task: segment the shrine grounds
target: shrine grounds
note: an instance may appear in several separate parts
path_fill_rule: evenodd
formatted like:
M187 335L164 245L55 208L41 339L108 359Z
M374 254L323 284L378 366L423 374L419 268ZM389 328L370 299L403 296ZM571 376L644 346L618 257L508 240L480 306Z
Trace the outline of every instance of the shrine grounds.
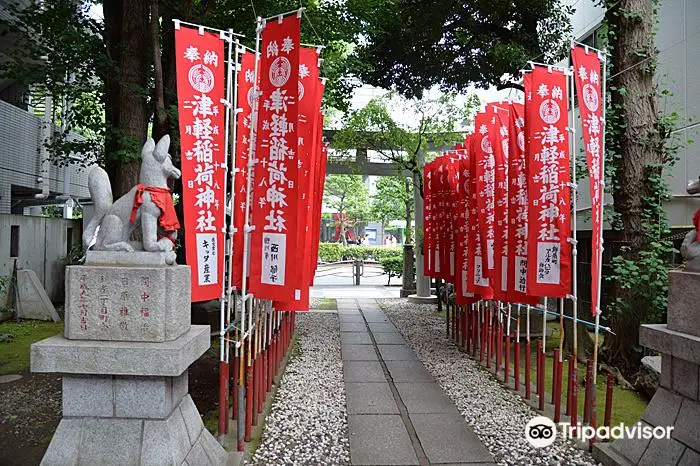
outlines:
M348 418L348 401L343 385L343 364L339 326L338 304L357 300L314 298L314 311L298 317L298 331L284 375L275 395L261 435L251 441L248 461L253 464L351 464ZM595 464L590 454L570 441L559 438L548 448L535 448L528 444L521 427L537 414L518 394L504 387L494 376L445 337L445 321L434 305L409 304L404 299L380 299L375 302L401 334L413 352L458 410L464 420L497 464ZM3 465L30 465L39 463L61 416L61 377L53 374L33 374L29 372L29 344L63 331L63 323L26 321L0 323L0 334L12 335L0 343L0 376L20 375L21 379L0 384L0 456ZM208 429L215 434L217 426L218 340L213 337L211 349L190 368L190 393ZM611 425L634 426L648 403L636 392L615 388ZM558 326L553 322L547 348L553 349L558 343ZM551 391L551 358L548 358L545 385ZM605 386L602 380L598 385L598 400L605 400ZM604 405L598 404L598 417L602 420Z

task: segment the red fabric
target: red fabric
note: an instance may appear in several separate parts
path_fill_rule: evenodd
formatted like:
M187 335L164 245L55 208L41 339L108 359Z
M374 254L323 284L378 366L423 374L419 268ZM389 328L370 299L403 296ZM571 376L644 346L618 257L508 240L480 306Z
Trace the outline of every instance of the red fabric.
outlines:
M495 160L488 132L488 128L490 119L488 113L477 113L475 120L475 139L474 143L476 187L479 231L481 250L481 256L483 260L483 276L490 279L493 286L494 257L495 225Z
M225 66L224 41L218 33L204 32L183 25L175 31L175 47L179 124L181 143L182 197L186 260L191 269L192 302L205 301L221 297L224 279L225 225L226 181L225 106L221 102L225 95Z
M298 223L305 220L299 218L299 203L303 193L299 186L298 165L300 161L298 154L299 74L300 16L291 13L280 21L276 18L265 23L262 32L260 67L260 93L257 118L256 157L252 211L252 221L254 228L251 235L249 290L256 298L283 301L292 301L300 298L303 274L299 273Z
M432 233L433 228L432 209L432 175L433 163L431 162L425 165L423 169L424 190L424 199L423 212L424 220L423 243L424 267L424 275L433 277L433 256Z
M171 190L167 188L139 185L136 186L136 192L134 196L134 201L130 218L130 222L135 222L137 212L143 201L143 192L149 192L152 202L161 210L159 221L160 226L167 232L172 232L180 229L180 225L177 217L175 211L172 198Z
M599 285L601 278L602 254L601 235L603 226L602 211L603 192L602 173L603 163L602 142L604 138L602 118L603 102L601 98L601 63L597 53L580 46L575 46L571 51L576 89L578 95L579 107L583 124L583 137L590 180L592 233L591 272L591 312L595 316L599 302Z
M469 170L471 175L470 190L470 195L468 200L469 210L468 236L467 241L468 254L474 259L468 262L468 269L467 292L478 295L483 299L493 299L493 291L490 285L490 281L484 274L486 262L482 247L480 231L481 217L478 204L477 165L478 154L483 153L480 149L483 139L482 135L477 132L469 138L470 146L470 151Z
M700 242L700 209L697 209L693 217L693 224L695 225L696 231L696 242Z
M530 296L565 297L571 292L571 246L569 239L571 230L570 193L570 164L568 125L567 77L563 71L537 65L530 74L531 78L526 81L526 117L531 155L528 161L528 266L527 289Z

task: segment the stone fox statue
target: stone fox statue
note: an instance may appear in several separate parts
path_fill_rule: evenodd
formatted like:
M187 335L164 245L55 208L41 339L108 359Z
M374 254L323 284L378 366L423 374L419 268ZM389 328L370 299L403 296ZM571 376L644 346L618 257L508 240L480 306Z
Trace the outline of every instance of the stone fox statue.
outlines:
M88 174L88 187L95 209L93 216L86 227L83 236L84 245L87 251L97 231L97 237L91 249L132 252L138 250L166 252L166 262L172 265L175 261L174 244L179 226L174 210L171 195L167 183L170 178L176 179L181 177L181 171L173 166L169 150L170 138L165 134L157 144L150 137L142 148L142 160L139 177L139 184L114 202L110 182L106 171L97 165ZM140 225L142 242L132 240L132 234ZM159 225L168 235L159 237L158 232Z

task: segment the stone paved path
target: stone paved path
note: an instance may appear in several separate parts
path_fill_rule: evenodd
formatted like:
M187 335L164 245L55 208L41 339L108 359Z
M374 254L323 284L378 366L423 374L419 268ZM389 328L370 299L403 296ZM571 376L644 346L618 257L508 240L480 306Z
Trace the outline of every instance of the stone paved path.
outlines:
M418 360L399 332L380 309L374 299L337 299L340 324L341 347L348 416L351 464L356 465L463 465L493 464L493 459L453 404Z

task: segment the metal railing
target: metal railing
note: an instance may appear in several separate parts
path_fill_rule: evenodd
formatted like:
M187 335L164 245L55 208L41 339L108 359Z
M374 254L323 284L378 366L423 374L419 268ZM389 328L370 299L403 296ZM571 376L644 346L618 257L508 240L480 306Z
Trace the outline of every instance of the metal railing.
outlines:
M355 286L361 285L361 277L371 278L381 276L385 274L380 262L372 260L345 260L336 262L324 263L319 263L316 272L316 277L322 277L331 276L351 278Z

